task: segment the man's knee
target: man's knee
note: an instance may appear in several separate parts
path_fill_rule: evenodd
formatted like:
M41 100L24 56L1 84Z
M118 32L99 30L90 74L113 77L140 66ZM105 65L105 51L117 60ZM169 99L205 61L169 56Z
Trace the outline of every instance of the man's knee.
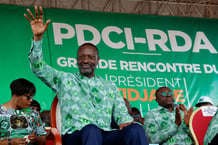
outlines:
M136 123L129 125L128 128L129 132L134 133L132 134L140 133L144 133L143 127L140 125Z
M132 124L128 126L125 128L124 129L124 133L123 135L125 136L124 141L126 144L137 145L148 145L148 141L147 141L145 133L142 126L136 123L135 123L133 124Z
M82 144L91 145L101 145L102 143L103 138L102 135L101 129L96 126L97 125L90 124L88 125L86 125L82 130L81 134L82 140Z
M100 127L99 129L96 125L92 124L88 124L90 125L86 125L82 130L82 134L87 134L85 135L90 134L91 135L100 134L101 132Z

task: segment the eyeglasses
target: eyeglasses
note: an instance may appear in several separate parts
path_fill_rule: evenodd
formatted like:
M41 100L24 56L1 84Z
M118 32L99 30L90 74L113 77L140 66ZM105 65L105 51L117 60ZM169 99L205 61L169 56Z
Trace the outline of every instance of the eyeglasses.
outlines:
M140 115L138 114L131 114L132 117L140 117Z
M168 96L173 96L173 92L167 92L169 93L165 92L163 92L162 91L161 96L165 97Z
M25 96L29 99L33 99L34 96L32 95L33 96L27 95L23 95Z

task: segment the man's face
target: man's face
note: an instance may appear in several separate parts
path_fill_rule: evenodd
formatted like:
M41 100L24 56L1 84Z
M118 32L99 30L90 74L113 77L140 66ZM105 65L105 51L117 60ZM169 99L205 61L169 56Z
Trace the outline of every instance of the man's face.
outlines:
M90 45L85 45L81 47L80 47L78 51L77 58L77 62L79 69L80 73L85 76L89 78L93 77L95 74L95 70L98 63L99 59L96 48Z
M168 88L162 88L158 93L156 97L156 101L157 101L159 105L165 108L169 108L173 107L174 100L174 96L172 90L171 90Z

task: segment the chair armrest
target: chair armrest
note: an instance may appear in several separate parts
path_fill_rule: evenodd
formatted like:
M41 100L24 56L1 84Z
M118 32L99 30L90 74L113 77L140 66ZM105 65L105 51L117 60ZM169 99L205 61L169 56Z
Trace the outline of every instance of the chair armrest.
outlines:
M55 145L62 145L61 136L61 135L57 129L58 128L51 128L51 132L54 136Z

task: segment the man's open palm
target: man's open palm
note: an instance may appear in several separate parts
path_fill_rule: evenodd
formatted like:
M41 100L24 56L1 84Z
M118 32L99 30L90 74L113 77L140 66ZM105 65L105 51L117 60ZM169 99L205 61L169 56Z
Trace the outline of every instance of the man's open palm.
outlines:
M34 36L34 40L41 40L42 38L42 36L47 29L48 25L49 24L51 20L50 19L46 21L45 25L43 22L43 11L41 6L39 6L39 11L38 12L38 8L36 5L35 7L35 16L36 14L35 18L34 16L30 10L28 8L27 11L29 16L26 15L28 14L24 14L25 18L30 22L32 30Z

